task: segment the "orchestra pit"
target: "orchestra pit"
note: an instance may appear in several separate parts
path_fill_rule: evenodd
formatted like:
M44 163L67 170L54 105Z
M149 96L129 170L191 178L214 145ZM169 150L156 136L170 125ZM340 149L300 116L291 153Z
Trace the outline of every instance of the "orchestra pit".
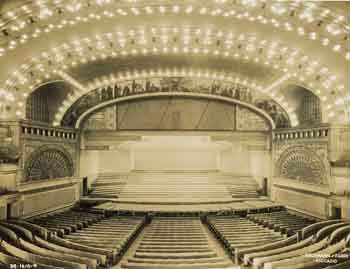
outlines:
M350 269L350 1L255 0L0 0L0 268L83 269Z

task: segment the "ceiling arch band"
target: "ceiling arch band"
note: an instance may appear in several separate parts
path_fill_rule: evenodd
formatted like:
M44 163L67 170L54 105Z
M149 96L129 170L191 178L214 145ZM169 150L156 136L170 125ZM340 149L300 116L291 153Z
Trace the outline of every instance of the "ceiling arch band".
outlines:
M178 16L191 16L195 14L199 16L211 16L255 23L285 30L300 36L306 36L311 40L318 40L321 46L328 47L331 51L342 54L346 60L350 60L350 51L346 44L349 39L350 28L345 24L345 16L334 12L314 2L274 2L253 0L229 1L208 1L205 6L192 1L172 1L172 4L166 2L154 1L105 1L101 0L91 1L58 1L46 5L43 1L33 1L26 5L4 12L0 24L0 28L4 36L5 43L0 44L0 57L4 55L7 51L12 50L21 45L44 34L76 25L105 19L114 20L119 17L132 16L149 16L171 14ZM55 18L59 19L53 23L48 23ZM303 27L306 22L308 27ZM79 12L79 16L75 15Z
M108 33L96 36L95 39L85 38L54 48L49 52L43 52L40 56L29 59L29 63L23 63L19 71L15 71L5 83L7 93L12 94L14 88L21 89L22 94L18 96L25 99L28 95L27 91L23 93L22 89L32 90L45 80L52 79L59 68L66 69L78 66L99 59L145 55L181 55L185 54L207 56L237 60L238 59L245 61L272 67L277 71L290 74L293 79L305 85L320 97L326 110L329 112L324 114L331 118L338 112L342 113L349 109L350 99L344 92L344 84L338 84L337 77L330 72L328 67L322 66L318 61L314 61L298 50L290 48L281 44L264 40L259 40L248 35L234 36L226 33L212 40L213 32L209 34L199 28L188 28L182 29L169 27L167 28L152 28L147 30L159 38L157 43L144 41L146 31L131 30L127 32ZM182 35L183 31L187 33L178 45L172 45L166 44L171 37ZM204 42L193 47L186 36L192 36L191 40L198 36L210 42ZM339 96L337 100L328 100L327 93L331 88L335 89ZM227 49L220 50L212 44L218 41L222 42ZM270 93L280 99L282 98L276 91ZM243 41L247 41L244 47L240 45ZM19 116L23 115L21 110L17 110ZM297 63L297 59L301 59L303 64ZM127 45L134 40L133 45Z

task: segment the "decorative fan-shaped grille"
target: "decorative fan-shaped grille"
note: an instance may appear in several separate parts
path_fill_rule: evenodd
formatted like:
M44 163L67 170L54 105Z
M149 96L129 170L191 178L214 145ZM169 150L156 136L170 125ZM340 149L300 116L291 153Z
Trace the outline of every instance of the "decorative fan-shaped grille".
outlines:
M283 154L282 154L278 162L277 169L277 176L285 178L301 180L310 183L322 184L325 180L325 168L322 162L315 152L313 152L309 149L304 148L299 146L288 148Z
M49 179L56 178L69 177L73 175L73 166L72 161L69 155L61 150L55 149L49 148L51 149L39 150L32 154L27 162L26 169L26 180L32 180Z

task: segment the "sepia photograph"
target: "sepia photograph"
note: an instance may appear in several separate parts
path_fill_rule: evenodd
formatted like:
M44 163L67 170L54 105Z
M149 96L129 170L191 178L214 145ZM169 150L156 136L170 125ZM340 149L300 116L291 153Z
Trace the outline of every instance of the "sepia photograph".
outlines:
M350 269L350 1L294 0L0 0L0 269Z

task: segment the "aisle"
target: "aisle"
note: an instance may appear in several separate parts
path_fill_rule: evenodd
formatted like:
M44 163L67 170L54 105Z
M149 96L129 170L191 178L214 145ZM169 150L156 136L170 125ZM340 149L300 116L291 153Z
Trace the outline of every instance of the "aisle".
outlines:
M139 267L150 268L194 268L222 268L237 269L223 248L213 235L206 225L203 224L198 217L168 217L170 218L155 217L152 221L140 234L126 253L120 262L114 269Z
M203 224L203 228L207 235L208 235L208 239L209 243L216 252L218 256L226 259L230 261L231 261L232 265L234 265L234 262L230 259L229 255L225 250L221 243L220 242L206 224Z
M128 258L134 254L139 244L143 237L147 227L147 224L138 235L129 248L124 254L122 258L119 262L119 263L110 268L111 269L121 269L120 265L124 262L127 261Z

